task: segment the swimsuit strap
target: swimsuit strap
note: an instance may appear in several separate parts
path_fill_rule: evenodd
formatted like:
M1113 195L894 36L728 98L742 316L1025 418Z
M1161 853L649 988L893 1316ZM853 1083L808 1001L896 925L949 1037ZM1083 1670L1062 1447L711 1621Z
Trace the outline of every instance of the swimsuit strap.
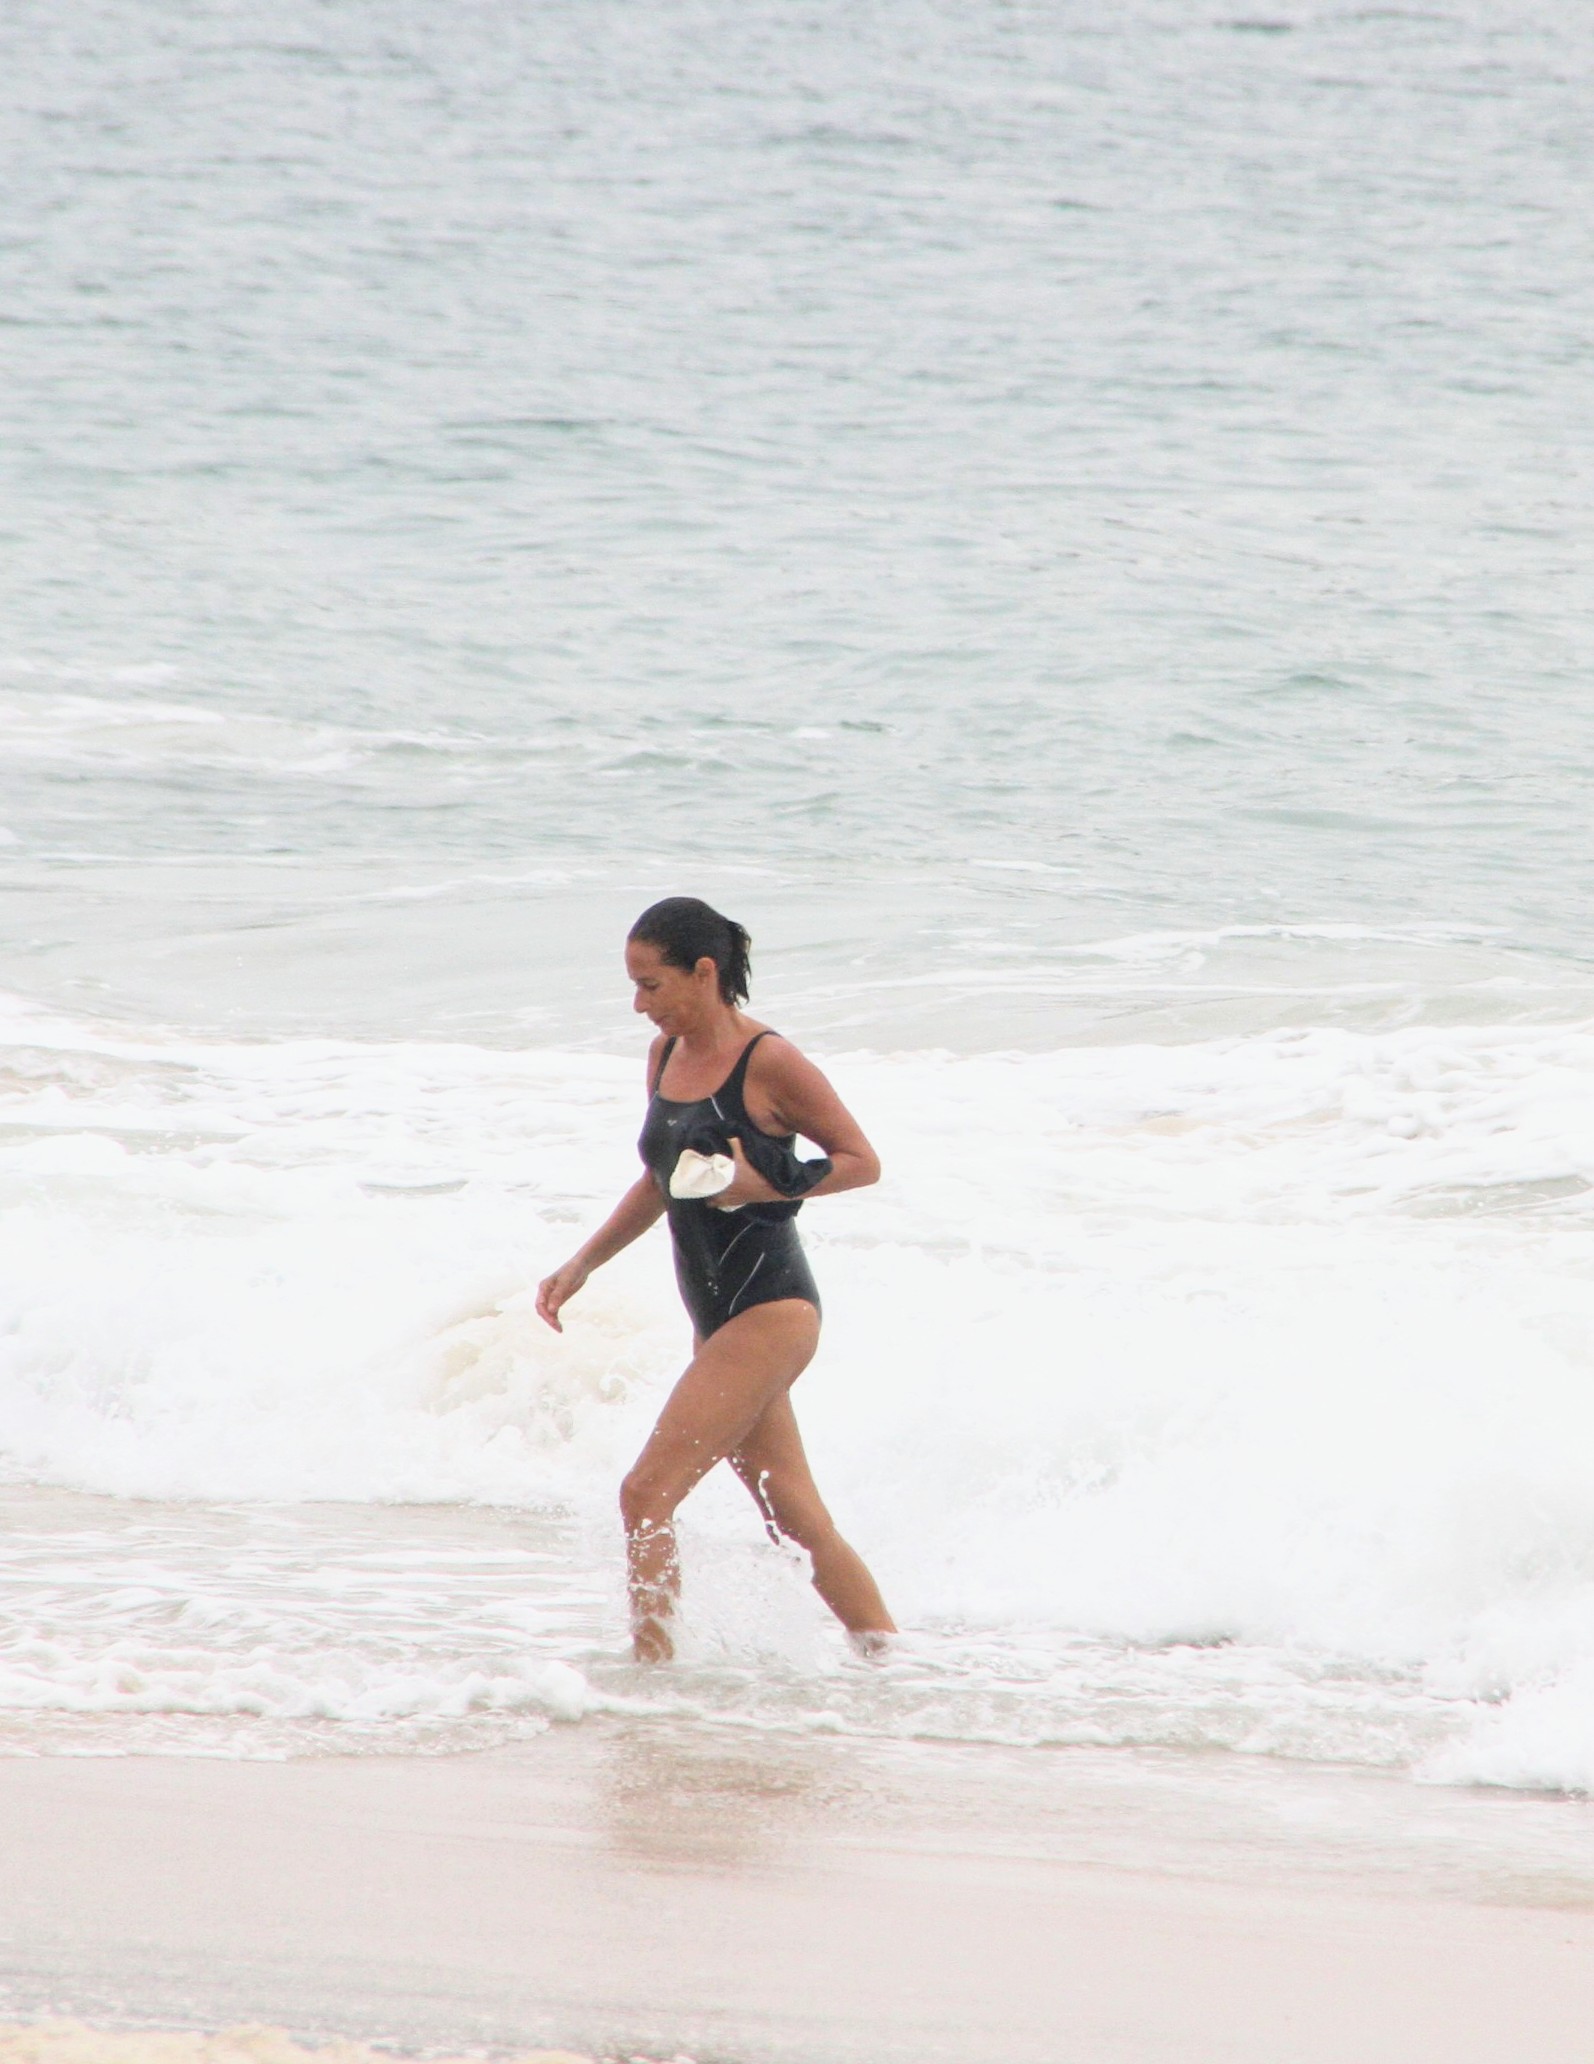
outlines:
M710 1101L721 1096L732 1095L742 1104L745 1112L744 1087L746 1071L753 1048L765 1037L775 1036L772 1028L767 1028L749 1040L742 1050L731 1072L710 1096L697 1101ZM652 1093L658 1096L664 1074L677 1042L676 1037L671 1037L666 1044L652 1082Z
M745 1076L752 1052L764 1037L775 1036L770 1028L755 1035L744 1047L730 1075L716 1094L723 1095L729 1093L740 1103L745 1116Z

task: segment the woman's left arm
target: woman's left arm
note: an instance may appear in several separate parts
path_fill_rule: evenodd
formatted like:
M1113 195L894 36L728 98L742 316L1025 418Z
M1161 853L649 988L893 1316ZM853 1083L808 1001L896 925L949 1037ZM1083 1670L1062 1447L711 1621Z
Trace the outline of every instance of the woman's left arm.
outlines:
M822 1071L784 1039L761 1041L748 1074L758 1079L748 1085L757 1101L770 1107L767 1129L779 1133L795 1132L819 1146L834 1164L832 1170L804 1195L816 1198L874 1184L881 1174L879 1159L857 1122ZM738 1171L733 1185L713 1200L719 1206L781 1200L781 1194L747 1164L738 1140L732 1143Z

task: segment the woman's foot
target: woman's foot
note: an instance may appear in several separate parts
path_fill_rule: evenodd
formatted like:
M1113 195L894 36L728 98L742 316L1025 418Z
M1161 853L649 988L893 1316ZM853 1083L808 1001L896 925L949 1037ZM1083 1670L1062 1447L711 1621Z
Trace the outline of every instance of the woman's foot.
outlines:
M674 1646L667 1624L662 1618L649 1616L635 1621L632 1634L634 1660L644 1664L668 1663L674 1659Z

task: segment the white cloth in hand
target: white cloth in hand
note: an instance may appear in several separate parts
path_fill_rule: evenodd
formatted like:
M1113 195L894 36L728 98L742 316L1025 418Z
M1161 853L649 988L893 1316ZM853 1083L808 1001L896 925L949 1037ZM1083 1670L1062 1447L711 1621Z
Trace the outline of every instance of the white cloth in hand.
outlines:
M681 1152L669 1180L670 1195L677 1199L705 1200L721 1194L735 1180L736 1168L733 1158L726 1154L703 1155L688 1147Z

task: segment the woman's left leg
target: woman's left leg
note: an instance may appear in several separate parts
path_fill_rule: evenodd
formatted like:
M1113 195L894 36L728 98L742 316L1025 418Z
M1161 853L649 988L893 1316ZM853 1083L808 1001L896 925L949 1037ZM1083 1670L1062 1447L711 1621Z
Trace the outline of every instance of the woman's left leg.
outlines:
M793 1540L809 1553L814 1587L839 1620L863 1644L897 1631L873 1576L857 1552L842 1538L814 1483L788 1391L775 1397L730 1457L732 1465L753 1496L773 1534Z
M819 1313L804 1299L784 1299L744 1311L703 1342L669 1397L642 1452L622 1485L621 1506L627 1537L633 1644L639 1661L668 1660L674 1652L669 1626L680 1587L673 1518L680 1501L717 1462L737 1450L774 1399L783 1396L814 1355L819 1335Z

